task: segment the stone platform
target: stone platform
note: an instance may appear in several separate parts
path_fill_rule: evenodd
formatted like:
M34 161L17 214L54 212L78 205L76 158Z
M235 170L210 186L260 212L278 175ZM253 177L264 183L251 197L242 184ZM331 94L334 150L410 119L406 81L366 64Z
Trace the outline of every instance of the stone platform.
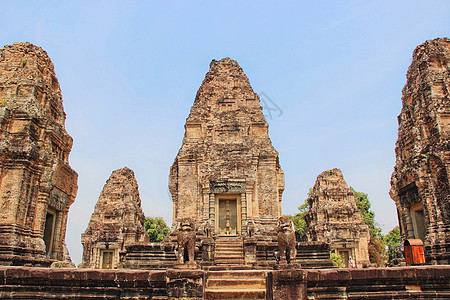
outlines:
M179 299L326 299L450 299L450 266L423 266L418 267L356 269L324 269L320 270L306 269L275 271L277 270L228 270L218 271L190 270L110 270L37 268L25 267L0 267L0 299Z

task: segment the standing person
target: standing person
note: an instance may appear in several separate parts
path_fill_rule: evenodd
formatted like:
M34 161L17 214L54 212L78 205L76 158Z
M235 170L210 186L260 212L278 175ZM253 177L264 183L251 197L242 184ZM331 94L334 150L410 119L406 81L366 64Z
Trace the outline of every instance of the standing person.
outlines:
M350 269L351 268L355 268L356 266L355 262L351 256L350 255L348 263Z

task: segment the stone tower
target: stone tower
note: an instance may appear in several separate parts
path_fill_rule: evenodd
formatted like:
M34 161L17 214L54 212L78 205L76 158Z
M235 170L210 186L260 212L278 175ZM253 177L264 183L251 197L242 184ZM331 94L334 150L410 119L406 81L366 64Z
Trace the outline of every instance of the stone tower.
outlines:
M352 190L347 185L340 170L335 168L331 170L325 171L318 176L308 201L310 208L305 218L307 225L305 235L308 241L317 241L329 243L332 249L343 257L344 262L348 267L348 260L350 256L354 259L358 267L362 267L369 264L368 244L370 239L369 228L362 220L362 215L356 204Z
M402 109L398 118L399 128L395 151L396 155L396 164L391 179L391 197L396 203L402 239L423 239L425 246L425 254L428 262L442 264L450 264L450 188L449 184L450 158L449 138L450 131L450 40L446 38L433 40L429 40L415 49L412 62L407 73L407 82L402 92Z
M77 190L77 174L69 165L68 160L73 141L65 129L65 119L60 88L52 62L45 51L29 43L16 43L0 50L0 264L15 265L37 265L46 266L55 260L69 259L65 254L65 237L67 216L70 205L74 202Z
M284 174L279 165L278 154L272 145L268 133L268 124L263 115L258 95L252 90L248 79L237 62L227 57L219 61L213 60L210 65L210 69L198 91L185 126L185 133L182 145L170 170L169 186L173 201L173 224L185 217L193 217L199 226L207 221L211 223L217 235L239 235L245 230L248 221L253 220L262 232L269 231L281 214L281 200L284 187Z
M139 195L138 186L134 173L131 169L127 167L114 171L106 183L101 193L92 215L86 231L82 234L83 254L82 268L110 269L117 268L119 261L119 254L125 251L125 247L130 244L138 242L148 242L149 240L144 228L145 217L141 207L141 200Z

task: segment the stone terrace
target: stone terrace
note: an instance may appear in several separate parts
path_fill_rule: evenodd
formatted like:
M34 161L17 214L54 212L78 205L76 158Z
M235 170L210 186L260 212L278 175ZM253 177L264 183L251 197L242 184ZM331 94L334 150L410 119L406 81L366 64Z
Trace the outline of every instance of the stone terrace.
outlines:
M214 271L192 270L93 270L14 267L0 267L0 299L34 299L38 298L53 299L178 299L204 299L204 293L209 285L207 281ZM266 280L265 299L450 299L450 266L427 266L419 267L357 269L336 269L314 270L310 269L296 270L263 270ZM227 272L230 277L234 277L231 270Z

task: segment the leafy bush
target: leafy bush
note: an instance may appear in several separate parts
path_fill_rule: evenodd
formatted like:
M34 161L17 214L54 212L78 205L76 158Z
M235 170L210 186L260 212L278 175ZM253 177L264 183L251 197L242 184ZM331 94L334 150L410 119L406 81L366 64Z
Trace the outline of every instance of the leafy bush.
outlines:
M334 265L335 266L340 268L344 268L345 266L344 262L341 256L338 254L332 251L330 251L330 258Z
M153 218L147 217L145 222L144 225L146 231L149 236L150 240L150 242L160 242L164 240L169 231L169 228L163 219L163 218L159 217Z
M370 237L370 241L368 247L369 254L369 258L370 262L375 264L380 267L385 265L387 260L387 255L384 242L384 238L381 232L382 230L375 221L375 213L370 209L371 205L367 194L360 192L356 192L352 187L351 189L354 195L357 206L362 213L363 221L369 227Z
M383 240L386 245L388 246L389 262L394 258L395 253L395 249L400 245L401 241L401 236L399 226L396 226L395 228L391 230L388 234L384 236Z

